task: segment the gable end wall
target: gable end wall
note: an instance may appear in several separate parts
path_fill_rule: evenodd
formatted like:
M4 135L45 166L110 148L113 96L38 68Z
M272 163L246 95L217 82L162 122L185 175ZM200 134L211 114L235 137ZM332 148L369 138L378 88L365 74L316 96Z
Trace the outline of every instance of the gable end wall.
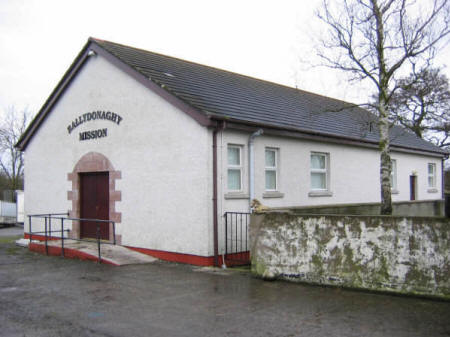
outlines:
M72 211L73 188L71 180L67 180L68 174L72 173L77 162L87 153L94 152L102 154L110 161L115 170L121 172L121 179L115 180L115 189L121 191L120 199L115 204L115 211L121 214L117 229L122 245L205 256L212 256L212 138L211 131L200 125L193 119L145 87L103 58L99 55L89 58L50 112L45 121L26 148L25 187L26 214ZM119 125L106 119L86 122L78 126L69 134L67 126L81 114L99 110L112 111L123 118ZM107 129L107 137L79 141L81 132ZM72 192L68 200L68 191Z

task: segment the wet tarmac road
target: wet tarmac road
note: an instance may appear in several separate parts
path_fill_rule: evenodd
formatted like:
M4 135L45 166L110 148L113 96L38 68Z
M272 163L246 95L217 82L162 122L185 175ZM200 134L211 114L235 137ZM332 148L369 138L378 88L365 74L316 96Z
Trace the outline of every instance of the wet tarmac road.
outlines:
M293 284L285 282L267 282L251 277L246 271L214 271L183 265L160 263L134 266L114 267L87 262L42 256L14 246L9 239L0 236L0 336L215 336L450 336L450 303L422 299L391 296Z

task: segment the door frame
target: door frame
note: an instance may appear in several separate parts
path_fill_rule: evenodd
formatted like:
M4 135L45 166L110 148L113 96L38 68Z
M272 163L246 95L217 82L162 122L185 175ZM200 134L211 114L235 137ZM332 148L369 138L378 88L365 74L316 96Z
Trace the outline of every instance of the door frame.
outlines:
M74 218L80 218L80 174L84 173L107 172L109 173L109 220L113 221L117 224L121 222L122 215L121 212L116 212L116 203L121 202L121 191L116 190L116 180L121 178L121 171L116 171L108 158L102 154L97 152L89 152L81 157L74 167L73 171L67 174L67 178L71 183L72 189L68 191L67 198L72 204L72 208L69 212L69 217ZM81 230L79 221L72 221L72 228L69 233L69 237L77 239L80 239ZM113 224L109 223L109 242L114 242L114 234ZM121 235L116 235L116 243L121 245Z

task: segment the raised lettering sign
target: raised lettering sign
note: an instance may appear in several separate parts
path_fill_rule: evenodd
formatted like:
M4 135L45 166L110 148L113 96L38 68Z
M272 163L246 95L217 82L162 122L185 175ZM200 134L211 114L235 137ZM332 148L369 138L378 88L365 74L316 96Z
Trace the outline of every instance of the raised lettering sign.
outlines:
M106 120L110 121L119 125L123 118L119 115L110 111L102 111L98 111L88 112L81 115L74 119L67 127L68 132L69 134L77 127L82 124L86 122L98 120Z
M79 133L79 139L80 141L85 140L100 138L106 137L107 135L107 128L103 128L105 129L102 129L87 131Z

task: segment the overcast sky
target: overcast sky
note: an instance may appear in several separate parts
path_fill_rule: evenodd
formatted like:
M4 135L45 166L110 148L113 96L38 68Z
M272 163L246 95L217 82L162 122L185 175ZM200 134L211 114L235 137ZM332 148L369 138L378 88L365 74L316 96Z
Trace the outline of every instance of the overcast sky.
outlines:
M315 8L320 4L320 0L236 1L192 0L188 1L166 0L162 1L112 0L0 0L0 106L2 110L12 105L19 109L28 106L33 112L37 112L90 36L149 50L287 85L357 103L363 102L372 88L355 83L349 86L344 75L332 72L327 69L311 68L299 60L312 55L315 36L324 29L314 15ZM439 56L443 67L450 56L448 50Z

